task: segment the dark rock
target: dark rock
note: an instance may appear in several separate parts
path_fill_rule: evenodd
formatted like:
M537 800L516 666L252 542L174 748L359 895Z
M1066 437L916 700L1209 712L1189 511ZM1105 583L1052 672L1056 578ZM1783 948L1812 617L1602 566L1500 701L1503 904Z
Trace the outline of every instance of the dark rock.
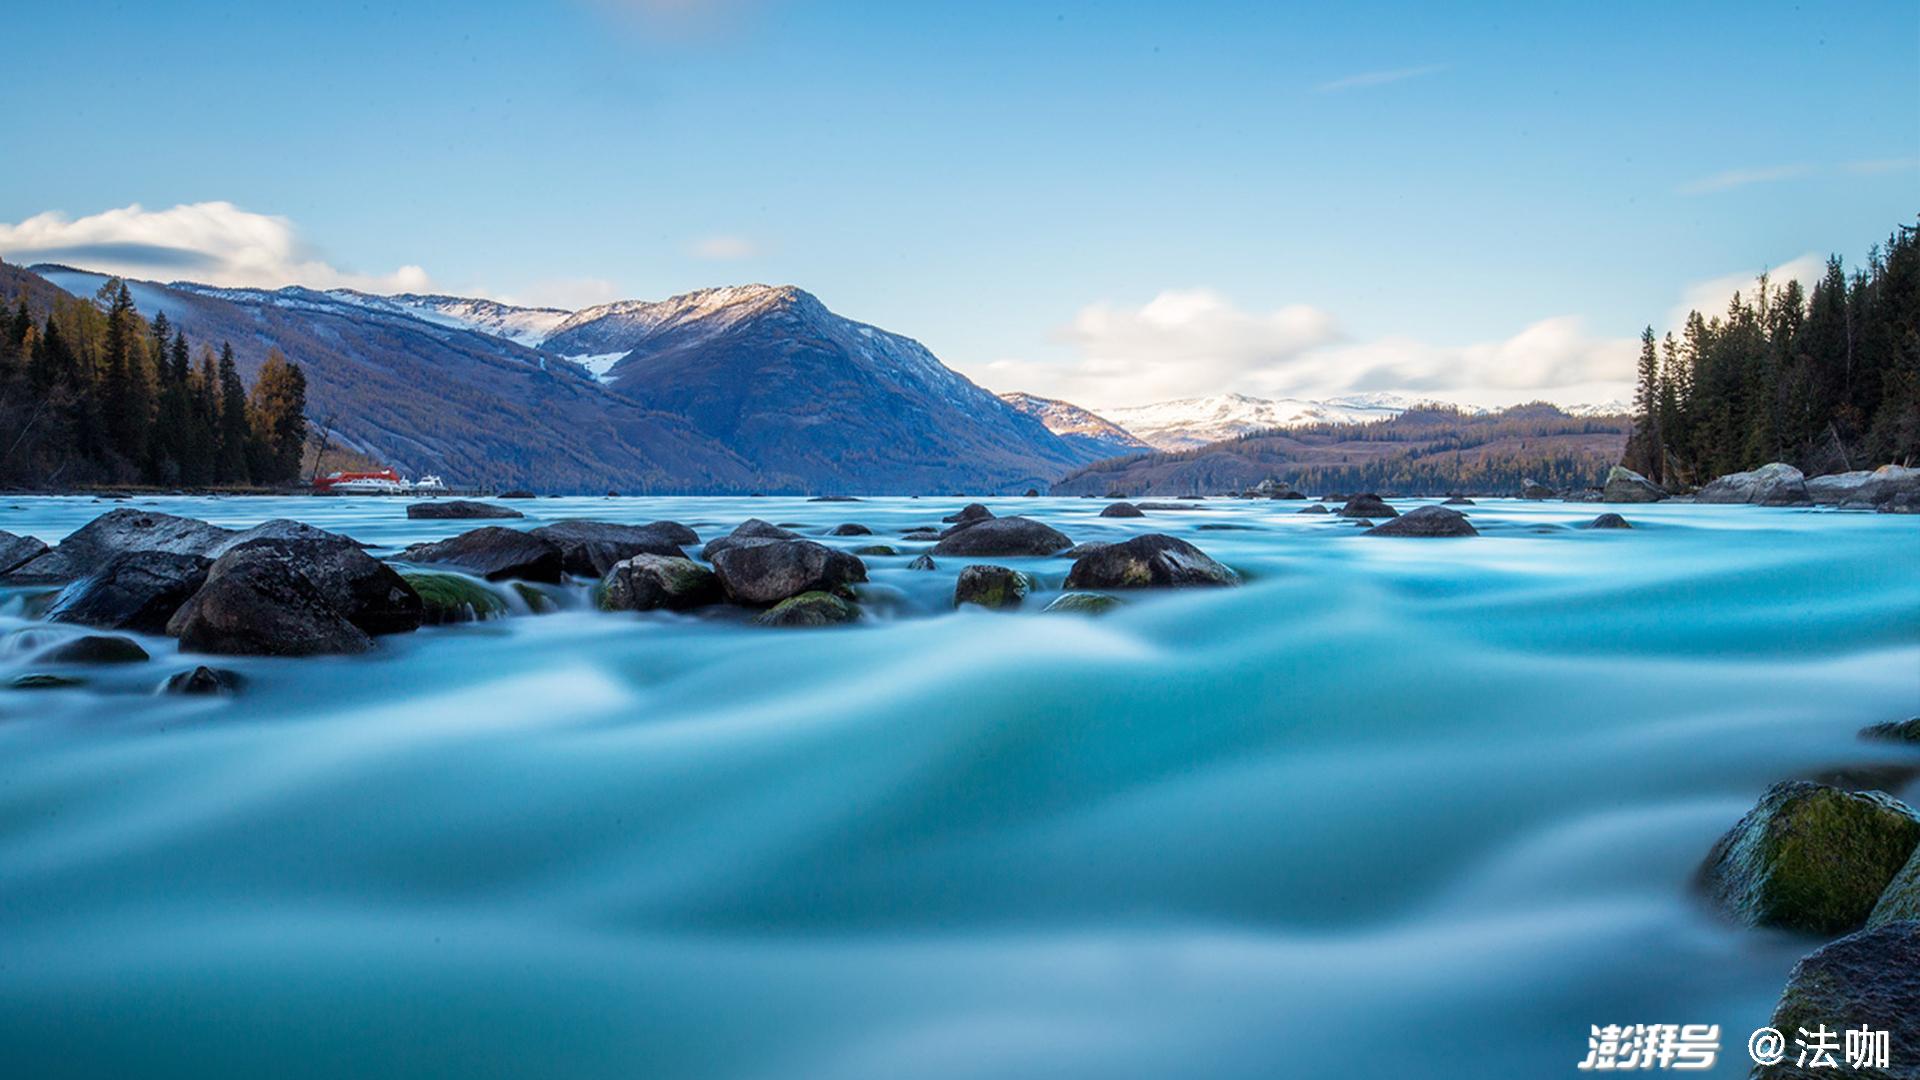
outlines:
M530 614L537 615L549 614L560 610L559 604L551 594L542 586L518 580L507 583L510 589L526 606Z
M99 568L62 588L45 615L50 621L160 634L175 611L204 584L211 562L201 555L132 550L114 557Z
M1075 561L1064 584L1067 590L1089 590L1154 587L1229 586L1240 584L1237 575L1186 541L1162 534L1146 534L1087 553Z
M1477 505L1473 499L1463 496L1455 495L1447 498L1441 505L1453 506L1466 505Z
M1066 593L1054 600L1044 609L1043 613L1065 613L1097 615L1111 611L1125 603L1118 598L1100 593Z
M303 548L322 547L265 541L236 548L214 562L205 584L172 617L166 631L180 639L181 651L234 655L274 655L293 656L361 653L374 647L369 635L349 619L306 571ZM418 598L402 581L404 592Z
M1390 518L1398 516L1398 511L1374 493L1357 494L1349 498L1338 512L1340 516L1350 518Z
M921 554L907 564L907 569L919 571L931 571L937 568L935 561L928 554Z
M1736 503L1775 506L1810 505L1812 500L1807 488L1804 475L1798 468L1776 461L1751 471L1734 473L1719 477L1699 490L1693 498L1699 503L1724 504Z
M118 555L139 551L208 556L222 541L233 535L231 531L198 520L131 508L109 511L69 535L56 547L11 569L7 577L19 581L67 581L89 574Z
M1920 513L1920 491L1909 490L1897 493L1877 504L1876 509L1878 513L1909 514Z
M899 555L898 550L889 545L881 544L872 544L853 549L853 555L864 557L887 557Z
M711 563L719 552L738 545L771 540L791 540L800 538L794 532L755 518L744 522L729 534L709 542L702 550L701 557Z
M409 505L406 510L408 519L425 520L456 519L515 519L525 517L520 511L473 500L436 499Z
M864 525L856 523L845 523L834 527L828 534L832 536L857 536L872 535L872 530Z
M856 622L860 613L857 606L834 594L822 591L810 591L784 600L768 610L757 615L752 621L758 625L774 627L818 627Z
M162 684L162 692L185 695L222 695L237 692L245 680L235 672L201 665L191 670L175 673Z
M1789 1042L1786 1059L1778 1065L1754 1068L1751 1075L1759 1080L1818 1080L1828 1077L1868 1080L1913 1080L1920 1075L1920 937L1920 921L1898 921L1853 934L1814 951L1795 965L1768 1024L1791 1039L1824 1026L1835 1035L1849 1028L1888 1032L1890 1068L1801 1067L1799 1054ZM1837 1063L1846 1061L1841 1054L1834 1054Z
M422 620L425 625L446 625L474 622L508 615L508 608L505 599L479 582L461 575L449 573L409 572L401 576L422 600Z
M44 690L84 686L85 680L74 676L46 673L28 673L17 676L10 681L9 686L16 690Z
M1907 467L1889 464L1876 469L1856 488L1845 496L1840 505L1852 509L1893 507L1897 508L1910 507L1916 494L1920 494L1920 467Z
M1178 501L1172 502L1150 502L1137 503L1138 508L1143 511L1180 512L1188 512L1201 509ZM1186 500L1197 499L1198 497L1181 496L1180 499Z
M0 530L0 576L4 576L16 568L52 550L42 541L33 537L27 537Z
M940 540L942 534L938 531L922 529L915 529L903 533L901 539L907 541L923 542Z
M1102 542L1085 542L1058 554L1062 558L1077 559L1095 552L1102 551L1112 545Z
M1033 585L1028 575L1000 566L978 564L964 567L957 580L954 595L954 606L971 604L991 609L1018 608Z
M1376 536L1439 538L1478 536L1478 532L1469 521L1466 515L1442 506L1430 505L1420 507L1385 523L1368 529L1365 535Z
M723 598L720 581L714 572L683 556L666 556L642 554L620 562L609 570L596 594L596 605L604 611L646 611L660 609L684 611L719 602Z
M411 632L422 623L421 599L396 571L366 554L356 540L297 522L279 519L236 534L217 549L221 561L241 552L252 552L254 558L274 558L287 562L294 572L306 578L333 608L361 630L372 635Z
M521 489L506 491L497 496L499 499L510 499L519 500L536 498L533 492Z
M992 519L994 516L990 510L982 504L976 503L970 503L954 514L943 517L941 521L949 523L962 523L982 521Z
M1702 868L1702 883L1714 905L1745 924L1829 935L1861 927L1883 892L1920 843L1920 818L1901 802L1881 792L1854 793L1804 781L1787 781L1770 787L1753 810L1717 842Z
M1902 742L1920 745L1920 716L1901 721L1886 722L1869 726L1860 732L1861 737L1872 740Z
M1299 509L1296 513L1301 514L1329 514L1331 512L1325 504L1315 503Z
M1582 527L1588 529L1632 529L1631 524L1619 514L1610 512L1600 515Z
M1064 534L1034 519L1017 516L978 521L945 535L933 549L934 555L981 556L1045 556L1072 547L1072 540Z
M530 530L530 535L546 540L561 550L563 571L582 577L603 577L614 564L637 555L648 554L666 557L684 557L683 545L697 542L697 535L683 525L673 522L659 522L646 525L630 525L582 519L568 519Z
M1038 490L1034 488L1029 488L1024 493L1023 497L1032 498L1037 498L1040 494Z
M564 567L564 558L560 547L545 538L511 528L487 525L443 541L412 545L399 554L402 560L419 564L452 566L490 580L514 578L558 584Z
M150 659L149 654L137 643L129 638L112 635L87 635L60 643L35 657L35 662L51 664L111 664L144 662Z
M1108 518L1137 518L1144 517L1144 513L1140 508L1129 502L1121 501L1112 503L1102 509L1098 516Z
M1902 921L1920 920L1920 847L1916 849L1903 868L1883 891L1874 908L1870 913L1866 925L1871 928Z
M1543 500L1555 498L1558 493L1553 489L1540 484L1531 478L1523 479L1518 498L1532 500Z
M1637 472L1615 465L1610 469L1603 488L1601 501L1613 503L1642 503L1662 501L1669 497L1668 493Z
M829 503L848 502L857 502L862 501L857 497L846 495L818 495L810 498L806 501L813 502Z
M787 540L758 540L727 547L713 555L713 565L728 601L751 605L770 605L807 592L841 592L849 589L851 583L867 581L866 568L859 558L811 541L795 539Z

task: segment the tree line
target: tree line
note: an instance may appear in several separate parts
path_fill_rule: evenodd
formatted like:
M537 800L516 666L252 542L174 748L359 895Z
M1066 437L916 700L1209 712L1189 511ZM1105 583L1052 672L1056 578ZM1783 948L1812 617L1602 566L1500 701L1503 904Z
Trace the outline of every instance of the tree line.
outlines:
M1795 280L1776 286L1763 275L1753 291L1735 295L1723 316L1691 312L1679 333L1657 338L1650 326L1643 334L1633 406L1634 427L1622 463L1665 486L1683 488L1780 460L1814 475L1920 460L1920 227L1899 226L1884 246L1871 250L1865 267L1849 273L1838 255L1829 259L1823 277L1808 291Z
M139 316L126 283L113 278L90 300L57 296L37 318L24 291L11 311L0 305L0 483L39 487L96 484L143 484L172 487L273 486L298 482L307 435L305 377L299 366L273 349L249 389L237 371L232 345L200 345L197 357L185 334L160 311L149 321Z

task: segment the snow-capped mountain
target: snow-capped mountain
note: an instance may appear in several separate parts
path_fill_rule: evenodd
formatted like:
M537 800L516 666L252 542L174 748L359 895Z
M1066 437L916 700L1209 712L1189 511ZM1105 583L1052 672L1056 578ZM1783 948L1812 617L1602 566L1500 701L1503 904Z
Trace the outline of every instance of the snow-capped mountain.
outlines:
M1584 417L1613 416L1627 415L1631 413L1631 407L1627 402L1615 399L1599 403L1579 404L1563 407L1563 411L1573 416Z
M370 300L381 299L411 311L423 319L459 326L505 338L530 347L535 347L573 314L563 309L515 306L490 300L441 295L400 294L382 298L366 297ZM342 294L350 290L335 290Z
M1189 449L1258 430L1322 423L1359 423L1390 418L1406 410L1413 402L1395 395L1372 394L1318 401L1288 398L1268 399L1239 394L1225 394L1105 410L1102 415L1160 451Z
M1050 431L1071 443L1081 445L1102 456L1113 456L1150 449L1149 444L1112 422L1072 403L1019 392L1000 393L999 398L1016 409L1040 420Z

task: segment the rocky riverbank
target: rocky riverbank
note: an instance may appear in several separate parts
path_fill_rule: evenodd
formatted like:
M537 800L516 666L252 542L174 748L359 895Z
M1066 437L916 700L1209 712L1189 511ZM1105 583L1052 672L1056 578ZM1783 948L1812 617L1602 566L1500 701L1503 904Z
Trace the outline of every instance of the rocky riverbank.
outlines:
M1774 462L1754 470L1724 475L1693 491L1669 491L1623 465L1612 467L1601 488L1559 492L1530 480L1524 482L1517 496L1528 500L1557 499L1582 502L1645 503L1668 501L1789 507L1827 506L1845 510L1875 511L1885 513L1920 513L1920 469L1890 464L1875 469L1828 474L1810 478L1792 465Z

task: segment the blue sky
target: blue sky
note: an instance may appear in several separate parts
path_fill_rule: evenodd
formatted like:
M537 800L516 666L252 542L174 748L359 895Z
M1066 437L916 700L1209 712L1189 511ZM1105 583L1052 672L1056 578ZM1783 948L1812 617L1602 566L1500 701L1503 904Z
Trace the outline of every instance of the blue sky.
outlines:
M1533 4L1445 10L1439 5L839 3L768 0L582 0L552 3L34 5L11 14L7 105L0 113L0 253L13 260L78 246L100 265L130 244L194 248L207 275L261 283L404 285L570 305L750 280L799 283L842 313L912 335L988 387L1053 392L1108 406L1221 390L1311 395L1391 388L1472 400L1596 397L1628 378L1621 351L1641 326L1746 274L1834 251L1855 260L1920 207L1920 8L1913 3L1848 5ZM201 203L231 203L185 220L152 215ZM147 213L85 220L136 203Z

